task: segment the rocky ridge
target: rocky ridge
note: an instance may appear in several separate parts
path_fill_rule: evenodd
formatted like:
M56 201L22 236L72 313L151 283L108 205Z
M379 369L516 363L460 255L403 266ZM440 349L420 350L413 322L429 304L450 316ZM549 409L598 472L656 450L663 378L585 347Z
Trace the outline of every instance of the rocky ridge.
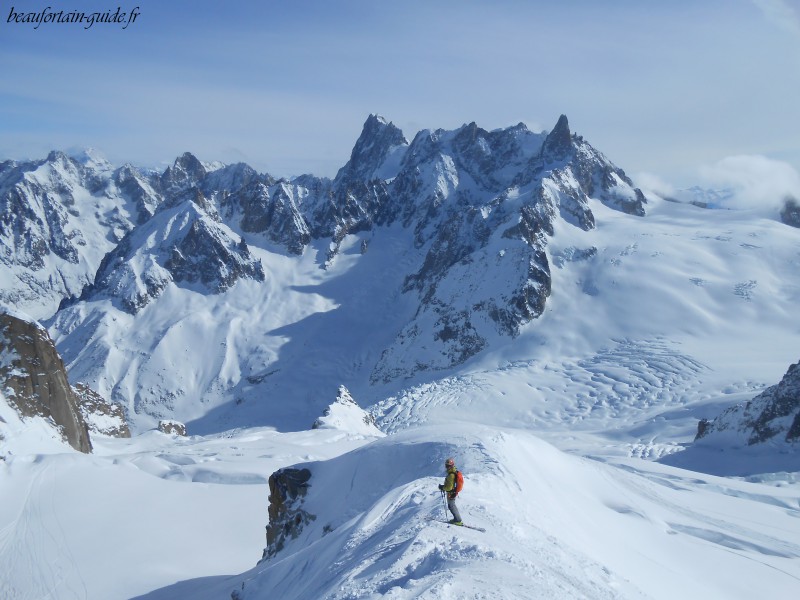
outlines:
M731 442L735 445L743 445L752 446L769 442L783 445L796 446L800 441L800 362L791 365L779 383L768 388L748 402L728 408L712 420L703 419L699 423L695 442L710 443Z
M79 411L92 437L97 434L110 437L125 438L131 438L131 433L122 406L108 401L94 390L84 383L78 383L72 386L76 398Z
M168 284L197 285L206 293L218 293L227 289L242 277L263 281L265 276L260 262L252 258L247 244L241 238L237 240L230 230L220 222L213 208L205 205L205 198L199 190L193 189L187 193L188 198L176 202L175 206L163 205L158 212L159 218L153 218L124 237L115 249L104 258L98 270L94 283L83 290L81 299L95 299L107 295L120 301L124 310L131 313L137 312L160 294Z

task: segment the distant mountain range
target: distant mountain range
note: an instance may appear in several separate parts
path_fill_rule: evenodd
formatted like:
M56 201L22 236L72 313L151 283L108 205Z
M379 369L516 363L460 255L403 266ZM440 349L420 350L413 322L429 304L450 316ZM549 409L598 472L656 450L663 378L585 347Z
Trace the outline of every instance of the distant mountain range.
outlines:
M347 162L333 179L305 175L288 180L261 174L244 164L207 164L186 152L161 174L127 165L116 168L90 151L74 157L55 151L42 161L0 163L0 243L2 270L0 301L45 321L75 381L87 382L102 395L124 406L135 427L150 427L159 419L227 419L225 406L249 406L252 413L281 423L297 412L317 417L342 383L363 396L365 390L446 372L519 335L523 328L543 314L554 286L553 269L572 263L595 262L602 251L584 236L596 228L598 210L636 220L645 216L649 202L623 171L572 130L563 114L550 132L532 133L523 124L489 132L472 123L453 130L420 131L410 143L397 127L379 116L369 116ZM552 251L549 244L559 229L578 242ZM584 295L598 293L590 277L580 284Z
M587 202L589 195L628 213L644 215L645 198L623 172L571 131L564 115L548 135L532 133L523 125L488 133L473 123L454 131L421 131L410 144L396 126L373 114L366 122L349 160L333 180L307 175L288 181L257 173L244 163L226 166L204 164L187 152L162 173L147 172L128 165L116 169L90 152L74 158L54 151L44 161L24 162L6 161L0 165L2 263L11 270L0 300L18 306L24 303L33 316L48 317L61 299L110 297L133 314L158 295L169 281L201 284L211 293L227 288L240 277L264 279L258 262L248 257L243 235L289 254L300 255L312 240L330 240L327 260L334 259L344 236L398 223L414 230L416 247L430 245L423 269L410 275L408 283L428 297L451 266L483 249L495 233L541 251L539 236L551 230L556 213L587 230L595 223ZM540 311L549 285L546 260L532 253L530 273L522 273L503 304L485 308L499 326L510 332Z

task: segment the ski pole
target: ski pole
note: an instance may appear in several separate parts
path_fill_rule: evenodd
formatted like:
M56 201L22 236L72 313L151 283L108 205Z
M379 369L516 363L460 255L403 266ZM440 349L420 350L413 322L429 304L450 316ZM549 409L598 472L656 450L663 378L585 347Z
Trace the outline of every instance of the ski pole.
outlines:
M445 496L445 492L441 490L441 495L443 502L444 519L447 520L447 506Z

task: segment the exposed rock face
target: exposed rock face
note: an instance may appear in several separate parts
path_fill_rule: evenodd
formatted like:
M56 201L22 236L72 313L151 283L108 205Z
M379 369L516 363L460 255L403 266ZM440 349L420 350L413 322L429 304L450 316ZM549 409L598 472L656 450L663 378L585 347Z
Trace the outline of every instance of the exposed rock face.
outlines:
M73 388L82 417L92 435L99 434L111 437L130 438L131 433L122 408L119 404L110 402L88 386L82 383L77 383Z
M572 151L572 136L566 115L561 114L555 126L547 136L543 145L541 153L547 160L553 161L566 159Z
M150 181L148 177L131 165L125 165L114 172L113 182L123 197L128 199L135 205L137 214L136 224L141 224L154 215L162 199L161 195L158 191L158 186L154 187L154 182Z
M184 437L187 435L186 428L185 424L177 421L171 420L161 420L158 425L158 430L166 434L173 434Z
M291 254L300 255L311 240L309 226L302 214L296 188L283 182L271 186L263 181L256 180L232 195L227 201L229 214L236 207L237 213L241 215L237 222L244 232L260 234L268 241L286 248Z
M175 160L174 164L166 169L159 179L161 189L168 194L174 194L193 187L198 187L207 174L207 170L204 166L195 156L188 152L186 152Z
M23 417L40 416L53 421L69 444L78 451L89 453L92 449L88 429L78 408L78 402L68 382L64 364L46 330L37 324L3 312L0 316L0 383L5 389L6 397Z
M309 513L302 508L307 491L310 485L311 472L307 469L286 468L278 470L269 477L269 524L266 531L266 537L267 545L263 553L262 560L268 560L277 554L284 546L287 540L296 538L302 530L304 526L316 519L315 515Z
M743 442L750 446L767 442L784 443L794 445L800 442L800 361L790 366L787 372L778 384L770 387L748 402L729 408L714 419L700 421L695 442L704 439L713 440L722 436L731 436L734 441Z
M783 207L780 214L781 220L784 223L793 227L800 228L800 203L792 196L785 198Z
M335 182L350 181L368 182L375 179L384 180L393 178L399 169L399 160L391 162L392 155L396 154L399 159L404 149L408 146L408 142L400 129L393 124L376 115L370 115L364 124L361 134L353 148L350 159L337 174Z
M400 171L389 187L396 218L415 229L417 246L428 249L421 268L405 280L405 292L416 290L421 298L418 312L383 355L372 373L373 383L409 376L420 370L443 369L464 362L484 349L494 334L516 336L522 326L541 315L551 291L550 267L546 251L549 236L553 235L556 217L587 231L595 227L595 221L589 202L592 197L615 209L634 215L644 215L645 198L627 176L581 138L570 133L567 117L562 116L548 135L530 133L523 125L489 133L472 123L454 132L420 132L408 148Z

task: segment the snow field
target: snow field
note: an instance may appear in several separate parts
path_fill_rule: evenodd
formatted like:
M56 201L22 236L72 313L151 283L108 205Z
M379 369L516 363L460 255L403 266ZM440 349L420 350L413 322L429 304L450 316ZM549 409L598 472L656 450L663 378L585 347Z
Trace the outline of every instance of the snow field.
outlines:
M152 431L127 440L94 437L95 455L81 455L52 437L52 428L36 428L36 420L27 420L26 431L16 430L8 436L9 428L0 423L0 432L11 441L0 440L0 595L4 600L30 600L43 598L126 600L187 579L206 577L220 579L242 572L257 562L265 543L264 529L267 519L268 476L277 468L296 461L325 459L364 443L365 438L333 430L282 434L266 429L227 432L216 436L183 438Z

